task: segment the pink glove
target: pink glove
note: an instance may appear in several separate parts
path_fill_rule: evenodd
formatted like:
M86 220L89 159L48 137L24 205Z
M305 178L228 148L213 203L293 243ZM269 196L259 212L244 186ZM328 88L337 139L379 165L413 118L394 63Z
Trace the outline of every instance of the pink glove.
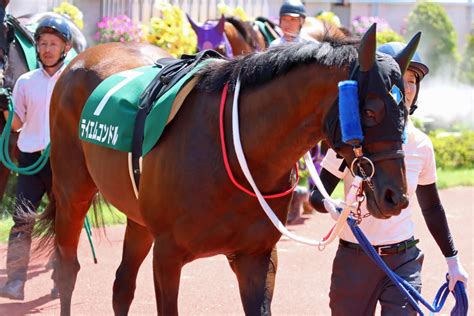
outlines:
M467 288L467 284L468 276L467 272L465 271L460 262L458 255L453 256L445 258L448 266L448 270L449 288L450 291L453 291L455 286L456 282L459 281L463 282L465 287Z

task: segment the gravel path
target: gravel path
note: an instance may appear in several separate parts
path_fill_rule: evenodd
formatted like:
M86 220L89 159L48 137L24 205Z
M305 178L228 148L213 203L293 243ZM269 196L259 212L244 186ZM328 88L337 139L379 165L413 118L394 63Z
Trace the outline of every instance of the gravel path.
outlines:
M278 244L279 256L279 265L272 307L273 315L330 315L327 297L332 259L336 249L336 244L331 244L323 252L282 238ZM181 315L243 315L236 279L230 269L223 255L194 261L183 268L179 297L179 310ZM124 226L107 227L107 238L94 235L99 264L94 265L85 233L81 238L79 257L81 267L73 297L72 315L113 315L111 300L114 275L120 259ZM474 187L449 189L441 191L441 196L456 244L465 267L472 279L474 275L473 255L474 251L474 211ZM21 302L0 298L0 315L59 315L59 300L51 300L49 294L52 284L51 271L45 268L45 260L38 259L31 263L25 291L25 300ZM425 261L423 275L424 288L423 293L429 301L433 299L437 290L443 281L447 268L442 255L428 231L420 213L416 212L416 236L421 239L419 246L425 253ZM130 315L152 315L156 314L151 261L151 256L148 256L139 274L135 298L130 311ZM304 216L299 223L289 226L290 230L307 237L319 238L326 234L331 224L331 219L321 214ZM4 284L6 277L5 263L6 245L2 244L0 248L0 285ZM441 314L448 314L454 304L451 296ZM473 288L472 283L468 290L468 295L473 305ZM472 306L469 315L474 315Z

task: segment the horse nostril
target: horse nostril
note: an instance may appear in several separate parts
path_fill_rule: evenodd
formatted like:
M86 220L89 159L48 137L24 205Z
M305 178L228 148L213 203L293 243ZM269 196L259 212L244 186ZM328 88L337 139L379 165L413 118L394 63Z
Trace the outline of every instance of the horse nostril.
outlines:
M385 201L392 209L400 211L408 206L408 199L405 194L399 194L395 191L391 189L386 189L384 199L385 197Z

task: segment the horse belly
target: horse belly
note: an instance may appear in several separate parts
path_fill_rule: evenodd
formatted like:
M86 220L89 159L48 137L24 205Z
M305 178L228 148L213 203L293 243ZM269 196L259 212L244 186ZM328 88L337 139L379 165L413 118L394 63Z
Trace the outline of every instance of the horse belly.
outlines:
M145 225L143 219L139 211L138 204L138 200L136 199L128 169L128 154L126 153L95 145L87 142L83 142L83 146L87 167L91 176L99 191L109 203L122 212L130 219L141 225Z

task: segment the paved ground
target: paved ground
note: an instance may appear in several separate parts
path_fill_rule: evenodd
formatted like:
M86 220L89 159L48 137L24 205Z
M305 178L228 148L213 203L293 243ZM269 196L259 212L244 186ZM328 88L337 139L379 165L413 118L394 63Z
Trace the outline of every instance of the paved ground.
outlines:
M332 244L323 252L282 238L278 244L279 256L279 265L272 309L274 315L330 315L327 297L332 259L337 245ZM183 270L179 298L179 310L182 315L243 315L236 280L223 255L211 258L198 260L186 266ZM107 238L95 240L99 263L94 266L86 236L82 236L79 256L82 268L79 274L73 298L72 315L113 315L111 299L114 274L121 256L121 242L124 229L122 225L107 229ZM473 215L474 207L474 187L443 190L441 196L448 213L448 219L464 265L472 279L474 275L473 255L474 251ZM45 259L31 262L24 302L18 302L0 298L0 315L23 315L28 314L59 315L59 300L50 300L49 293L52 284L50 270L45 269ZM423 274L424 295L430 301L434 298L436 291L442 283L446 272L446 265L440 252L423 223L422 216L416 215L416 234L421 240L420 247L425 253L425 262ZM149 255L140 271L135 298L130 311L131 315L156 314L151 265L151 259ZM319 238L326 234L332 222L325 215L308 215L299 223L289 227L292 231L308 237ZM5 245L0 245L0 286L5 283ZM453 305L451 296L441 314L448 315ZM468 294L472 306L474 298L472 282ZM469 315L474 315L472 308Z

